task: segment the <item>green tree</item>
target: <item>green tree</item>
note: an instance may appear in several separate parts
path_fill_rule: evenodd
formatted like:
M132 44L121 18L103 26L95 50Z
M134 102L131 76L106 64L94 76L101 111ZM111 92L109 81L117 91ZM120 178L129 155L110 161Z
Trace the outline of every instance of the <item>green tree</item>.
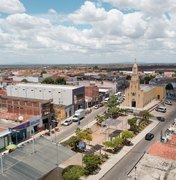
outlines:
M174 89L172 83L168 83L165 88L167 91L172 90Z
M62 176L64 180L79 180L80 177L84 175L85 171L83 167L81 166L75 165L71 165L67 167L62 171Z
M118 97L114 95L113 95L111 96L110 96L107 103L107 107L112 108L110 107L114 107L120 104L118 102Z
M135 131L133 132L138 132L137 119L135 118L131 118L133 119L128 119L128 123L130 126L130 130Z
M54 82L55 84L64 85L66 84L66 80L63 78L59 78L61 77L57 78Z
M127 144L131 142L128 140L134 137L134 135L132 131L124 130L126 131L122 131L121 134L121 136L123 140L123 143L127 145Z
M105 147L106 148L110 148L114 150L117 150L120 146L121 148L122 142L123 144L123 139L122 138L118 136L119 137L115 137L112 141L107 141L103 142L103 144Z
M113 139L114 148L119 148L119 146L121 146L123 142L123 139L120 137L115 137L117 138Z
M117 118L118 115L120 111L119 107L113 106L115 107L109 107L108 109L108 113L111 118Z
M103 142L103 144L105 147L106 148L115 148L113 142L111 141L107 141Z
M100 156L93 154L86 154L83 158L83 162L85 165L85 169L87 172L87 174L91 174L93 172L98 168L101 163L101 159Z
M52 78L48 77L49 78L45 78L41 83L46 84L54 84L54 80Z
M47 74L46 70L42 70L42 73L41 71L40 75L42 78L43 74Z
M22 81L21 79L21 82L26 83L28 83L28 80L27 79L23 79Z
M125 130L121 132L121 135L122 139L130 139L134 137L134 133L131 131Z
M76 130L75 132L78 138L81 139L86 139L84 140L92 141L92 136L85 130L86 131Z
M77 145L80 141L82 139L78 136L73 136L69 138L65 143L67 145L71 147L72 148L74 148L72 149L76 151L77 149Z

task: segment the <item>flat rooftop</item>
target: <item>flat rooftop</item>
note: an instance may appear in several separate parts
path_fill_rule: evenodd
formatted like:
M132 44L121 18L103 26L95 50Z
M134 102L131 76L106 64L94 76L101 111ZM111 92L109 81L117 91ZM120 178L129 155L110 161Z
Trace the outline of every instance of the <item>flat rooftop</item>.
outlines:
M22 84L24 83L18 83L20 84L16 84L15 86L24 87L36 87L41 88L39 87L44 88L42 87L47 88L62 89L72 89L70 90L76 89L84 86L77 86L63 85L57 85L47 84L43 84L37 83L39 84L31 83Z
M17 149L11 153L3 156L3 161L4 173L0 175L0 179L3 180L35 180L41 178L49 172L56 168L57 160L57 152L58 154L58 163L60 164L66 160L74 155L75 153L69 149L59 144L57 149L55 144L48 140L43 137L40 138L36 140L35 141L35 151L33 154L33 143L27 143L23 146Z
M1 99L8 99L21 100L33 102L39 102L45 104L43 103L47 103L51 101L49 100L38 99L30 98L17 97L13 96L0 96Z
M10 128L12 128L18 125L20 125L20 123L18 122L13 121L5 119L0 119L0 130L4 130Z
M135 167L130 174L127 176L131 177L128 179L146 180L175 180L176 174L176 161L172 160L166 159L148 154L145 154L144 156L136 166L136 170Z

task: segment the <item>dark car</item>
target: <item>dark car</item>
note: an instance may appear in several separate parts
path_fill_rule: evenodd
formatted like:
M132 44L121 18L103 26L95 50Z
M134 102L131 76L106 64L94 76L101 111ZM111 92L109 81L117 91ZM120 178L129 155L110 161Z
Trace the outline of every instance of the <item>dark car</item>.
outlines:
M161 122L164 122L165 120L165 118L163 117L159 117L161 116L157 117L157 120Z
M150 133L147 133L145 136L145 140L149 140L149 141L153 139L154 138L154 134Z
M170 105L172 105L172 102L168 100L167 101L166 99L165 104Z

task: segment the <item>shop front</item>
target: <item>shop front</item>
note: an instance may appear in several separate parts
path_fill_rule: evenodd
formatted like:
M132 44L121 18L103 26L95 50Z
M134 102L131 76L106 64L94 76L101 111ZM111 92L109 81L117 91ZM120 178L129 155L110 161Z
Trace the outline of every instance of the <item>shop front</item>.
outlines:
M10 129L11 131L11 141L15 144L17 144L27 139L28 139L27 133L27 129L30 125L30 123L31 122L27 121L23 123L22 123L19 125L15 127Z
M43 125L42 120L40 116L35 116L37 117L33 117L29 120L30 124L30 125L27 129L27 133L28 137L31 137L32 135L37 133L38 132L39 132Z

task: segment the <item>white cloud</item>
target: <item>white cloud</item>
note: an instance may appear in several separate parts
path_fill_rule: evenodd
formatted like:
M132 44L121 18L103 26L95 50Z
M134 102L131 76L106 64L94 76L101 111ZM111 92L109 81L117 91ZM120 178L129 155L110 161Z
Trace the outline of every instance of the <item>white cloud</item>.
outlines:
M75 59L78 62L84 62L84 59L91 63L103 62L103 58L107 62L129 61L136 57L141 59L142 62L148 58L156 60L159 55L162 60L166 55L168 51L168 58L174 57L173 51L176 46L174 39L176 36L176 15L171 6L167 3L162 2L158 0L160 3L161 10L155 14L153 7L155 3L153 1L149 0L144 7L144 0L140 0L140 11L126 14L115 8L107 10L101 6L100 2L98 6L92 2L87 1L76 11L67 15L60 14L53 9L49 9L47 13L34 16L24 13L16 13L0 18L0 53L8 58L16 57L32 57L34 59L41 59L49 60L48 63L52 62L52 58L57 59L65 63ZM110 0L116 4L121 2L124 7L133 7L138 8L137 4L138 0L128 1L116 1ZM169 18L164 14L167 11Z
M81 6L81 8L72 14L69 15L69 19L73 21L74 23L78 24L94 22L104 20L102 19L106 18L106 11L102 8L96 8L95 4L93 2L87 1Z
M5 13L12 14L16 13L20 13L25 12L25 9L22 3L18 0L0 0L0 12Z

